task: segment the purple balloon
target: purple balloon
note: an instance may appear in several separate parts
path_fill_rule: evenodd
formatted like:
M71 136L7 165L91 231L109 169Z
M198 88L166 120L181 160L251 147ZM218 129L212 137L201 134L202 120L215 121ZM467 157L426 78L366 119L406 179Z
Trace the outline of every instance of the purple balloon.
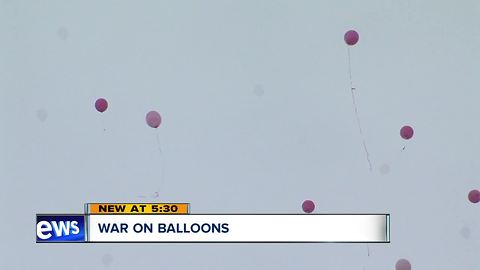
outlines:
M315 207L315 203L311 200L305 200L302 204L302 208L305 213L310 213L314 211Z
M346 32L344 36L344 41L345 41L347 45L352 46L356 44L359 40L359 34L354 30L350 30Z
M403 126L400 131L400 134L403 139L408 140L412 138L414 134L414 131L412 127L410 126Z
M471 203L476 203L480 202L480 191L478 190L471 190L468 195L468 198Z
M107 110L108 106L108 104L107 100L103 98L98 98L95 103L95 107L97 111L102 113Z
M411 265L409 261L405 259L401 259L399 260L398 260L395 266L395 269L398 270L411 270Z
M147 113L146 117L146 121L149 126L153 128L157 128L160 126L161 122L161 117L159 113L155 111L151 111Z

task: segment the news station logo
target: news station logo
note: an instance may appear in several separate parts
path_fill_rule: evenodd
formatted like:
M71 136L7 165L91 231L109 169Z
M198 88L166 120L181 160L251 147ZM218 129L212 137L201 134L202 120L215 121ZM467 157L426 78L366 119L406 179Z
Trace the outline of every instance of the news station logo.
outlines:
M36 242L85 242L85 219L84 215L37 215L36 219Z

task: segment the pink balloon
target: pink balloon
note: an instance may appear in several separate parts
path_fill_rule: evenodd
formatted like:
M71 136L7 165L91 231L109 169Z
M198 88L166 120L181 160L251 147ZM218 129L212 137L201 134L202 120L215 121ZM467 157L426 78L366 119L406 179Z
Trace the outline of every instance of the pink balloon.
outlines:
M468 195L468 198L471 203L476 203L480 202L480 191L478 190L471 190Z
M95 103L95 107L98 112L102 112L102 113L107 110L108 106L108 104L107 100L103 98L98 98L100 99L97 99Z
M314 211L315 207L315 205L313 201L309 200L305 200L302 204L302 208L305 213L310 213Z
M153 128L157 128L160 126L161 122L161 117L159 113L155 111L151 111L147 113L146 117L146 121L149 126Z
M414 134L414 131L412 127L408 126L403 126L400 131L400 134L403 139L408 140L412 138Z
M359 34L354 30L350 30L346 32L344 36L344 41L345 41L347 45L352 46L356 44L359 40Z
M395 266L395 269L398 270L411 270L411 265L409 261L405 259L401 259L399 260L398 260Z

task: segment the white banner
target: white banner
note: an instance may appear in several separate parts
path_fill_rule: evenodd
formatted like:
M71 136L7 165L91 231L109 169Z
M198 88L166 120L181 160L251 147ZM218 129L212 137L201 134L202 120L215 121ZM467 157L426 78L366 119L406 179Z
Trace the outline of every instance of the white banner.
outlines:
M313 214L292 214L288 215L272 214L261 215L257 214L222 214L218 215L204 214L176 215L108 215L87 215L87 241L92 242L239 242L253 243L258 242L282 243L289 242L343 242L362 243L367 242L386 243L390 242L390 220L388 214L361 214L345 215L335 214L331 215Z

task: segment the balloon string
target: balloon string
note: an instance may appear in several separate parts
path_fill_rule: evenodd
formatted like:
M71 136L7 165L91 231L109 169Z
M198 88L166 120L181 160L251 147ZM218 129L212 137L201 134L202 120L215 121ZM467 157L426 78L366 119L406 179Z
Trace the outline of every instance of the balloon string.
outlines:
M352 74L351 67L351 59L349 46L348 48L347 46L348 60L349 73L350 85L351 89L354 90L355 88L353 86Z
M161 188L163 188L164 176L164 167L165 169L164 162L164 158L161 147L159 134L157 132L156 134L156 138L159 151L161 160L161 171L160 184ZM159 195L158 192L155 192L154 195L156 197L160 196Z
M370 171L372 171L372 165L369 155L370 157L369 153L363 133L362 126L361 128L361 123L356 102L354 90L355 90L355 87L353 87L352 73L351 68L351 60L350 51L349 47L347 47L348 59L348 63L349 73L351 93L353 105L357 123L362 140L363 147L366 155L367 163L368 161Z
M106 131L105 124L105 122L104 117L101 117L101 122L104 132Z
M366 244L367 248L367 254L369 258L370 254L369 244ZM365 266L363 266L363 270L365 270Z
M408 145L408 141L406 142L405 143L402 149L403 150L405 150L407 145Z
M157 132L156 137L157 143L160 154L162 154L161 146L160 141L159 135Z

